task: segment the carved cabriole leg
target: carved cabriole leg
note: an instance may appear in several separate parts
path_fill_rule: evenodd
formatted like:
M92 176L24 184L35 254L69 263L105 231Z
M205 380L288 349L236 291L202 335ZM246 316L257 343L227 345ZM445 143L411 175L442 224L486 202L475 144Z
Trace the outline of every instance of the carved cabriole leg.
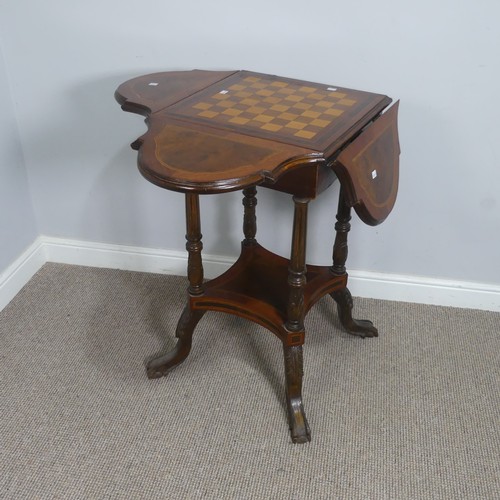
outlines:
M310 432L302 402L303 352L302 346L304 339L304 287L306 283L306 263L307 210L309 199L294 198L295 209L290 263L288 276L289 294L287 313L287 320L285 326L290 342L284 341L284 352L286 383L286 395L288 415L292 441L296 443L302 443L310 441ZM301 345L289 345L299 343Z
M292 441L295 443L304 443L311 440L311 434L303 406L302 397L303 359L303 346L284 346L285 375L286 381L286 394L288 418L290 427Z
M257 204L256 193L256 187L250 187L243 190L244 219L243 230L245 237L242 245L249 246L256 244L256 212L255 208Z
M188 293L192 296L198 296L203 294L203 270L201 252L203 247L202 242L199 205L199 195L188 193L186 197L186 225L187 229L186 240L186 248L188 252L188 278L189 282ZM173 368L184 361L190 352L193 332L197 324L204 314L204 310L192 310L188 303L185 308L179 320L176 330L177 343L173 350L164 355L149 362L147 366L147 378L160 378Z
M178 323L176 330L176 336L178 340L173 350L166 354L149 362L147 366L147 375L150 379L162 377L173 368L184 361L188 355L191 349L193 332L197 324L206 311L201 310L192 311L188 304L184 310Z
M341 187L339 198L337 221L335 225L336 235L333 252L333 264L330 269L331 273L337 275L342 275L346 273L346 269L345 265L348 253L348 247L347 238L350 230L351 208L346 202L342 188ZM330 294L337 304L338 312L341 323L348 333L362 337L374 337L378 335L378 331L370 320L356 320L352 318L353 300L350 292L348 288L343 288Z

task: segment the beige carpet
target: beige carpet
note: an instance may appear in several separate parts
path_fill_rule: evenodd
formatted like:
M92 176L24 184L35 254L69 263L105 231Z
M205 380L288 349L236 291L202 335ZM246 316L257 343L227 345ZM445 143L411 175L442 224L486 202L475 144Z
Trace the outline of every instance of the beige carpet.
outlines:
M185 301L186 278L69 266L47 263L0 315L0 498L5 499L383 499L500 499L500 314L478 311L361 299L355 300L356 317L372 319L380 329L380 338L362 340L341 332L333 301L326 297L308 314L305 351L304 402L312 432L311 444L292 445L286 421L282 352L279 340L263 328L225 314L207 313L195 332L193 349L187 361L161 380L147 380L143 363L153 355L174 345L173 331Z

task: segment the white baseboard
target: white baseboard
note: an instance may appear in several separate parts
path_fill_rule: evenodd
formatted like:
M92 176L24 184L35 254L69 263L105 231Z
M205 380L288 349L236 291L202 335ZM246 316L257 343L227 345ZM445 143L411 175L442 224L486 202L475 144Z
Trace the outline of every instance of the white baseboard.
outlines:
M500 312L500 286L482 283L436 279L427 277L385 274L362 271L349 271L349 288L353 295L361 297L374 298L404 302L408 302L493 311Z
M97 267L175 275L186 275L187 263L187 252L109 244L54 238L42 236L40 239L45 250L46 260L50 262ZM227 257L214 256L203 254L203 261L204 270L206 278L212 278L217 276L228 269L234 260Z
M187 252L97 243L41 236L7 269L0 276L0 310L4 308L45 262L51 262L165 274L186 275ZM349 271L349 286L353 295L380 299L495 311L500 312L500 286L481 283L442 280L425 277L385 274L362 271ZM212 278L227 270L235 260L231 258L204 254L203 259L206 278Z
M46 258L41 240L41 238L37 238L7 269L0 273L0 311L4 309L7 305L42 266L46 262Z

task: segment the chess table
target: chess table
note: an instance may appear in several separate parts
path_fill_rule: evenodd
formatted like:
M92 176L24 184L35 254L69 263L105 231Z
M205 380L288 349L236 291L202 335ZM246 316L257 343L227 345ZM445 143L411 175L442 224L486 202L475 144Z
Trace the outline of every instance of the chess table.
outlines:
M298 443L310 441L310 433L302 399L304 319L311 307L323 296L329 295L336 301L340 321L347 332L364 338L378 336L377 330L370 321L353 319L353 301L347 285L346 259L352 207L365 224L378 225L389 215L396 201L400 153L397 126L398 102L389 108L392 100L383 95L245 71L207 71L195 70L151 74L132 79L119 86L115 95L123 110L144 115L149 130L131 145L138 153L138 167L144 177L158 186L185 194L188 262L188 300L176 327L176 348L146 365L149 378L161 377L186 359L190 351L193 331L207 310L229 313L258 323L276 335L283 344L287 411L292 441ZM213 280L205 282L203 274L199 195L220 193L235 190L243 191L243 238L240 257L229 270ZM277 190L292 195L294 215L290 260L272 253L256 242L256 186ZM338 179L340 185L332 264L328 266L306 265L307 213L309 203Z

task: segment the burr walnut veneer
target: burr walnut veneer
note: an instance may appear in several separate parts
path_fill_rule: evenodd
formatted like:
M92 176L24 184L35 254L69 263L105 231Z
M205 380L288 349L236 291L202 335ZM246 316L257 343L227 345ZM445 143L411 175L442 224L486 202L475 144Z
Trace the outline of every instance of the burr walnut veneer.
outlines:
M124 110L147 116L148 131L131 145L138 151L138 168L148 180L164 188L185 193L188 261L188 301L177 326L177 343L174 350L148 363L147 373L150 378L161 377L187 357L196 325L207 310L226 312L254 321L271 331L282 341L284 352L287 408L292 440L299 443L311 440L302 400L304 318L310 308L327 293L336 301L341 322L348 332L363 337L376 337L377 331L370 321L352 319L352 298L347 287L346 257L352 207L366 224L380 224L391 211L396 199L398 183L399 148L397 129L397 103L383 113L392 100L383 95L243 71L216 72L196 70L150 74L127 81L117 89L115 96ZM242 189L244 206L241 256L229 271L208 282L203 280L199 195L219 193ZM291 194L295 209L290 260L276 255L257 244L256 237L256 189L257 185ZM341 183L332 266L306 266L307 204L337 180Z

